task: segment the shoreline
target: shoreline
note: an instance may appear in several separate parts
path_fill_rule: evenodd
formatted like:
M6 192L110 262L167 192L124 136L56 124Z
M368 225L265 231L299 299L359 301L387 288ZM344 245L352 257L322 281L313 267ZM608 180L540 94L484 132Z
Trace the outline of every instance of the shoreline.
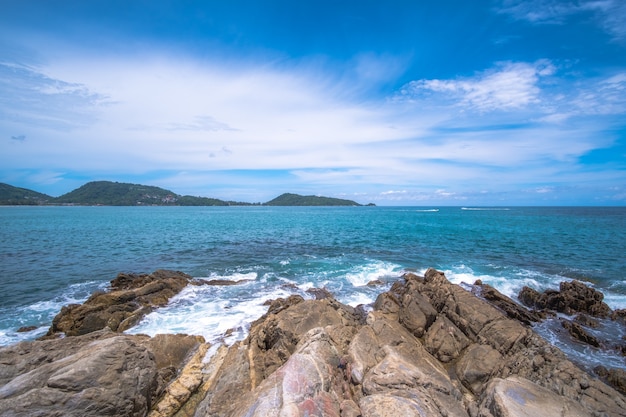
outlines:
M109 366L98 367L89 362L112 353L112 345L125 344L127 350L150 352L156 362L142 365L150 370L152 386L142 398L139 412L117 409L117 415L172 416L180 410L193 410L211 415L265 415L258 410L274 413L280 410L301 416L307 410L325 410L326 415L373 415L388 408L401 413L410 401L412 407L428 407L432 415L504 416L503 412L513 412L515 404L503 391L538 395L553 407L580 407L583 412L626 416L623 375L609 370L602 376L591 374L574 365L562 352L534 332L526 321L539 319L539 312L529 310L488 286L477 282L470 291L449 282L443 273L429 268L423 277L407 273L387 291L381 292L370 311L341 304L327 291L315 291L316 300L305 300L297 295L271 301L266 314L253 323L246 338L229 345L209 345L199 336L163 335L153 337L123 333L146 314L161 305L188 285L209 285L180 272L158 270L152 274L120 274L111 284L111 291L95 293L83 304L64 307L53 323L45 340L23 342L0 349L4 375L12 375L0 391L0 408L22 416L46 407L37 402L27 408L17 400L25 392L37 392L42 376L47 375L47 387L55 386L60 368L50 374L42 368L59 366L69 360L58 358L44 365L22 361L21 368L9 365L22 348L39 356L43 345L48 358L55 349L83 359L61 373L68 376L63 384L81 385L72 372L94 368L101 374L91 376L98 381L110 372ZM322 384L312 388L298 383L294 392L283 389L294 381L316 381ZM268 403L267 396L281 391L282 404ZM161 358L174 353L177 359L165 367ZM112 398L106 395L100 399L102 406L111 407ZM123 397L137 406L137 393ZM604 382L612 382L623 394L618 394ZM66 415L85 411L68 409ZM130 359L130 366L139 359Z

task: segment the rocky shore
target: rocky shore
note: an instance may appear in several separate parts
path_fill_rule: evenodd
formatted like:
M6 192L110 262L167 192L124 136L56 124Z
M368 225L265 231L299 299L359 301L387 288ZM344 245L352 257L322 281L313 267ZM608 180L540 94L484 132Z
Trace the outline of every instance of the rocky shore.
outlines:
M532 309L528 309L480 282L465 288L450 283L442 273L430 268L423 277L408 273L387 292L381 293L372 308L354 308L340 303L324 290L314 292L317 299L308 301L297 295L269 302L267 313L252 324L247 338L230 346L206 344L202 337L185 335L128 335L123 333L152 309L163 305L186 285L211 285L179 272L160 271L147 275L119 274L108 292L95 294L83 304L64 307L43 339L0 348L0 416L199 416L339 416L344 417L411 416L482 416L486 417L535 416L626 416L623 370L584 371L532 330L531 325L559 312L575 318L563 320L565 330L582 342L617 350L624 348L584 336L588 327L607 317L624 324L624 312L612 312L595 290L577 282L563 284L560 290L542 294L525 288L518 298Z

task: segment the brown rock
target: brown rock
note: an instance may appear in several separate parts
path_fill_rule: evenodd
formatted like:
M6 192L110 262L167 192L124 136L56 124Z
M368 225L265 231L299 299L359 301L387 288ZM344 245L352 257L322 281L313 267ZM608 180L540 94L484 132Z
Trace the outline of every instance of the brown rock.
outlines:
M329 297L319 300L305 300L298 296L275 300L268 304L268 313L252 324L248 338L232 345L216 347L210 358L205 358L206 344L194 336L127 336L108 331L33 343L59 343L53 350L25 344L18 353L0 354L0 414L37 415L39 409L50 411L53 403L59 415L78 415L70 402L89 399L100 415L142 415L150 408L153 417L315 415L353 417L410 415L487 417L557 415L626 416L626 400L621 393L576 367L565 355L506 312L456 285L451 284L441 272L429 269L423 278L409 273L379 298L374 310L368 313L342 304ZM136 301L127 292L146 295L160 292L151 279L122 276L114 286L122 288L108 299ZM124 387L133 386L127 394L114 391L116 399L89 397L96 394L81 386L121 378ZM603 378L623 387L623 373L607 370ZM21 394L33 391L37 396L31 407ZM106 355L94 347L105 342L110 344ZM132 395L136 404L130 413L125 399ZM81 396L66 400L74 388L81 389ZM56 371L75 362L77 371ZM113 365L98 365L110 357ZM116 310L118 321L126 310ZM100 408L106 400L109 408Z
M504 295L488 284L482 284L480 287L479 295L504 312L507 316L524 324L529 325L542 320L546 316L536 312L530 311L516 303L508 297Z
M437 312L427 299L417 291L411 291L403 295L401 308L399 310L399 321L402 324L418 338L423 336L426 330L428 330L434 322L437 316Z
M571 315L578 313L586 313L592 316L604 318L610 315L611 311L607 304L603 302L603 294L579 281L574 280L570 282L561 282L559 291L551 290L547 290L543 293L540 293L527 287L522 288L518 297L522 303L530 307L540 309L547 309Z
M425 338L424 345L428 351L440 361L446 363L456 359L465 348L470 344L470 340L448 319L444 316L439 316L433 325L428 331Z
M595 347L599 347L600 343L597 338L590 334L578 323L563 319L561 321L562 327L568 330L571 336L577 340L584 343Z
M151 353L137 342L139 338L99 333L99 339L91 337L25 342L0 350L0 361L3 379L0 391L0 415L15 416L57 415L70 416L145 416L157 394L157 366Z
M119 274L111 283L112 290L108 292L95 292L83 305L73 304L63 307L60 313L55 317L47 335L49 337L61 332L68 336L82 335L106 328L116 331L124 331L136 324L142 317L156 307L165 305L170 298L182 290L193 278L180 272L159 270L149 275Z
M289 415L294 416L340 416L340 405L342 398L337 392L333 391L336 366L339 361L339 353L329 335L321 328L316 328L303 335L302 342L295 351L283 365L262 382L242 404L238 406L233 415L238 416L256 416L260 417Z
M525 379L517 377L512 377L505 379L495 378L488 386L485 397L481 403L481 415L491 415L495 417L526 417L547 416L580 417L592 416L592 413L586 410L573 400L565 398L545 388L539 386Z
M478 396L482 393L484 386L489 380L502 367L504 360L503 356L496 350L487 345L472 344L465 352L456 365L456 372L462 384Z

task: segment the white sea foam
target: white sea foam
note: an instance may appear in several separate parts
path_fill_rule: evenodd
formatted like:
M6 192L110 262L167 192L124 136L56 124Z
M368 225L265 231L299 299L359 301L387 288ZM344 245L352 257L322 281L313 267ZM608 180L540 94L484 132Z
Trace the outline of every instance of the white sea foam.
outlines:
M268 289L253 288L252 283L229 287L201 286L189 286L184 289L176 296L171 299L168 305L149 314L136 326L126 332L133 334L143 333L153 336L160 333L182 333L200 335L210 342L222 340L229 344L242 339L246 336L251 323L267 311L267 306L263 304L268 300L289 296L290 292L280 287ZM225 333L230 336L224 337Z
M439 209L416 209L418 210L414 210L417 212L439 212Z
M358 287L367 285L370 282L378 279L392 277L396 277L400 275L401 267L396 264L386 262L372 261L372 262L364 265L360 265L354 268L352 272L347 273L345 277L353 286Z
M236 272L228 275L220 275L216 273L213 273L207 277L197 277L198 279L213 280L220 280L239 281L252 280L256 280L258 276L257 272L250 272L244 273L240 272Z
M372 304L375 300L375 296L368 294L360 292L354 292L339 300L342 302L353 307L360 305L367 305Z
M462 207L461 210L470 211L507 211L511 210L509 208L495 207Z
M6 318L0 321L0 346L11 344L26 340L32 340L44 335L47 331L53 319L63 306L70 304L76 304L84 302L94 290L103 290L109 286L108 280L104 282L94 281L72 284L61 294L50 299L38 301L28 305L13 308L20 314L8 314L0 313L0 317ZM35 329L24 332L17 332L18 328L35 326Z

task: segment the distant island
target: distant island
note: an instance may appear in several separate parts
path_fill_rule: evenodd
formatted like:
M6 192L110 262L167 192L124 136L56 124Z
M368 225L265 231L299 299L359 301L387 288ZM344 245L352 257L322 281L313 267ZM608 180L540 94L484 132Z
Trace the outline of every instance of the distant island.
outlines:
M94 205L117 206L247 206L256 205L279 206L362 206L361 204L349 200L318 196L305 196L289 193L285 193L266 203L252 203L228 201L212 198L185 195L181 196L171 191L159 187L136 184L105 181L94 181L86 184L70 192L55 198L51 196L27 189L0 183L0 205ZM369 207L375 205L370 203Z

